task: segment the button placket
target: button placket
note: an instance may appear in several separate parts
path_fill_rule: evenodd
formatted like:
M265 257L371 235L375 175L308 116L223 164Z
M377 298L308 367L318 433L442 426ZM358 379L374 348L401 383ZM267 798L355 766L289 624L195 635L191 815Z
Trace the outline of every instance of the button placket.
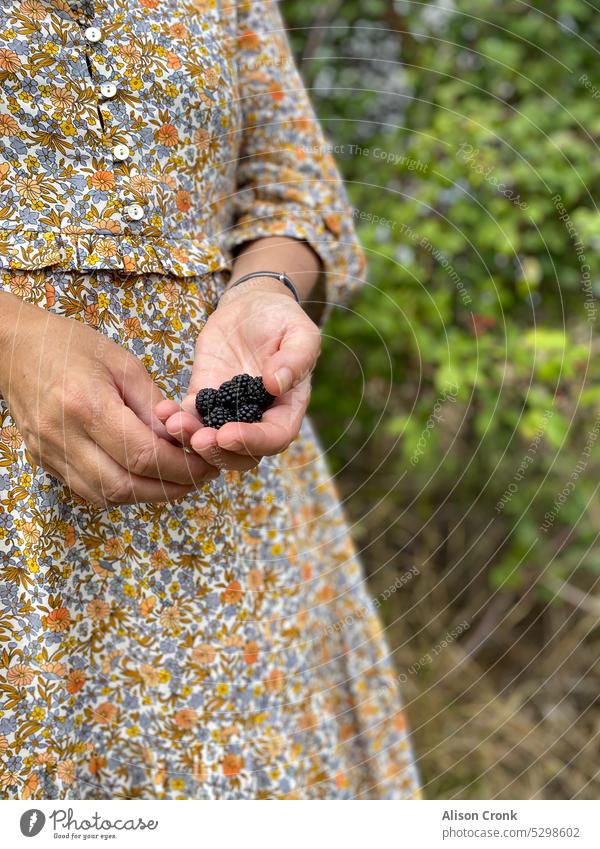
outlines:
M105 125L100 104L114 98L118 92L118 87L114 82L108 81L104 81L97 86L100 102L97 107L103 129ZM99 26L87 26L83 32L84 37L89 44L93 45L103 41L104 36L103 31ZM86 59L91 80L95 84L94 74L90 57L90 52L86 51Z
M132 143L130 137L119 133L118 138L122 139L113 145L111 151L114 162L114 175L116 184L122 170L118 167L129 160L132 155ZM118 94L118 87L114 82L105 81L98 86L97 90L99 95L97 108L103 131L105 127L102 115L102 103L113 99ZM144 207L135 201L122 199L122 213L125 219L132 223L142 220L145 214ZM86 26L83 34L90 48L103 40L103 32L100 26ZM94 76L90 59L91 50L86 52L86 58L90 77L94 83Z
M84 24L80 20L80 24L83 29L82 35L85 41L85 59L88 70L89 77L93 85L95 85L94 74L92 64L93 51L91 48L103 40L103 31L99 26L93 25L89 25L83 28ZM97 100L96 107L99 120L103 133L105 130L105 124L99 102Z

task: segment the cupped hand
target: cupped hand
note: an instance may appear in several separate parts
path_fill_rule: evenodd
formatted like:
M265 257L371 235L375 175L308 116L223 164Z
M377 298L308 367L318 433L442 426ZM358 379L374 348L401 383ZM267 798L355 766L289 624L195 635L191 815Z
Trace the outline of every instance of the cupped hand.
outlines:
M320 330L278 281L265 280L241 285L226 292L199 335L196 346L195 360L188 393L180 405L170 401L161 402L155 409L157 417L165 423L168 433L190 447L208 462L220 468L243 470L256 466L261 457L280 453L286 449L298 433L309 401L311 375L320 352ZM203 425L195 409L195 396L200 389L206 387L218 388L223 382L240 373L262 376L266 389L277 398L258 424L230 422L218 430Z
M160 502L182 497L220 473L198 456L185 453L180 445L175 444L153 412L154 406L164 397L140 361L130 353L95 330L75 320L61 317L2 293L2 356L0 366L0 391L21 434L32 462L59 479L78 495L99 506L141 502Z

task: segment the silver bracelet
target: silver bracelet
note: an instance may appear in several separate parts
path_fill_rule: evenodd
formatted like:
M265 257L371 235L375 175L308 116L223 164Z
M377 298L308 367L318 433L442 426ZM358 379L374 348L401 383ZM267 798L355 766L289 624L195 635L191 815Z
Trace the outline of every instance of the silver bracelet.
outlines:
M261 277L267 277L275 279L279 281L291 291L297 303L300 304L300 298L295 286L285 272L261 271L257 271L246 274L237 280L230 286L227 288L231 289L244 282L251 279Z

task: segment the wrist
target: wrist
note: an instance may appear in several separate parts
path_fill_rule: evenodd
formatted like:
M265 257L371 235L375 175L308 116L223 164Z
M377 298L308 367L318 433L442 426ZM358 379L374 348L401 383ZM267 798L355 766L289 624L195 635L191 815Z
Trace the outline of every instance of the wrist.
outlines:
M250 295L263 296L275 295L289 299L296 304L296 300L292 292L278 280L272 277L267 277L255 276L236 285L233 279L219 300L219 305L229 303L238 298L245 297Z
M0 395L2 392L2 386L4 382L4 368L6 364L10 363L11 355L10 349L12 348L17 322L17 314L19 309L22 305L22 301L11 293L0 290Z
M14 333L16 314L19 308L23 304L21 300L10 292L0 291L0 358L3 356L7 346L12 340Z

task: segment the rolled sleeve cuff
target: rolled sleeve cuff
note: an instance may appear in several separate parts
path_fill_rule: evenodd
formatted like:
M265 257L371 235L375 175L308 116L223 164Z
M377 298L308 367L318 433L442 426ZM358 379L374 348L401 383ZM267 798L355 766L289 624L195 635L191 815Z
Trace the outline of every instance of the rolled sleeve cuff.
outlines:
M351 221L345 221L348 212L341 213L334 210L324 210L322 214L295 204L286 205L262 203L240 217L234 227L225 234L225 249L233 253L246 243L273 236L283 236L307 242L321 260L323 267L323 280L321 286L317 285L314 292L324 292L324 303L314 304L322 308L318 324L324 325L334 307L346 304L363 282L366 263L363 252L356 240Z

